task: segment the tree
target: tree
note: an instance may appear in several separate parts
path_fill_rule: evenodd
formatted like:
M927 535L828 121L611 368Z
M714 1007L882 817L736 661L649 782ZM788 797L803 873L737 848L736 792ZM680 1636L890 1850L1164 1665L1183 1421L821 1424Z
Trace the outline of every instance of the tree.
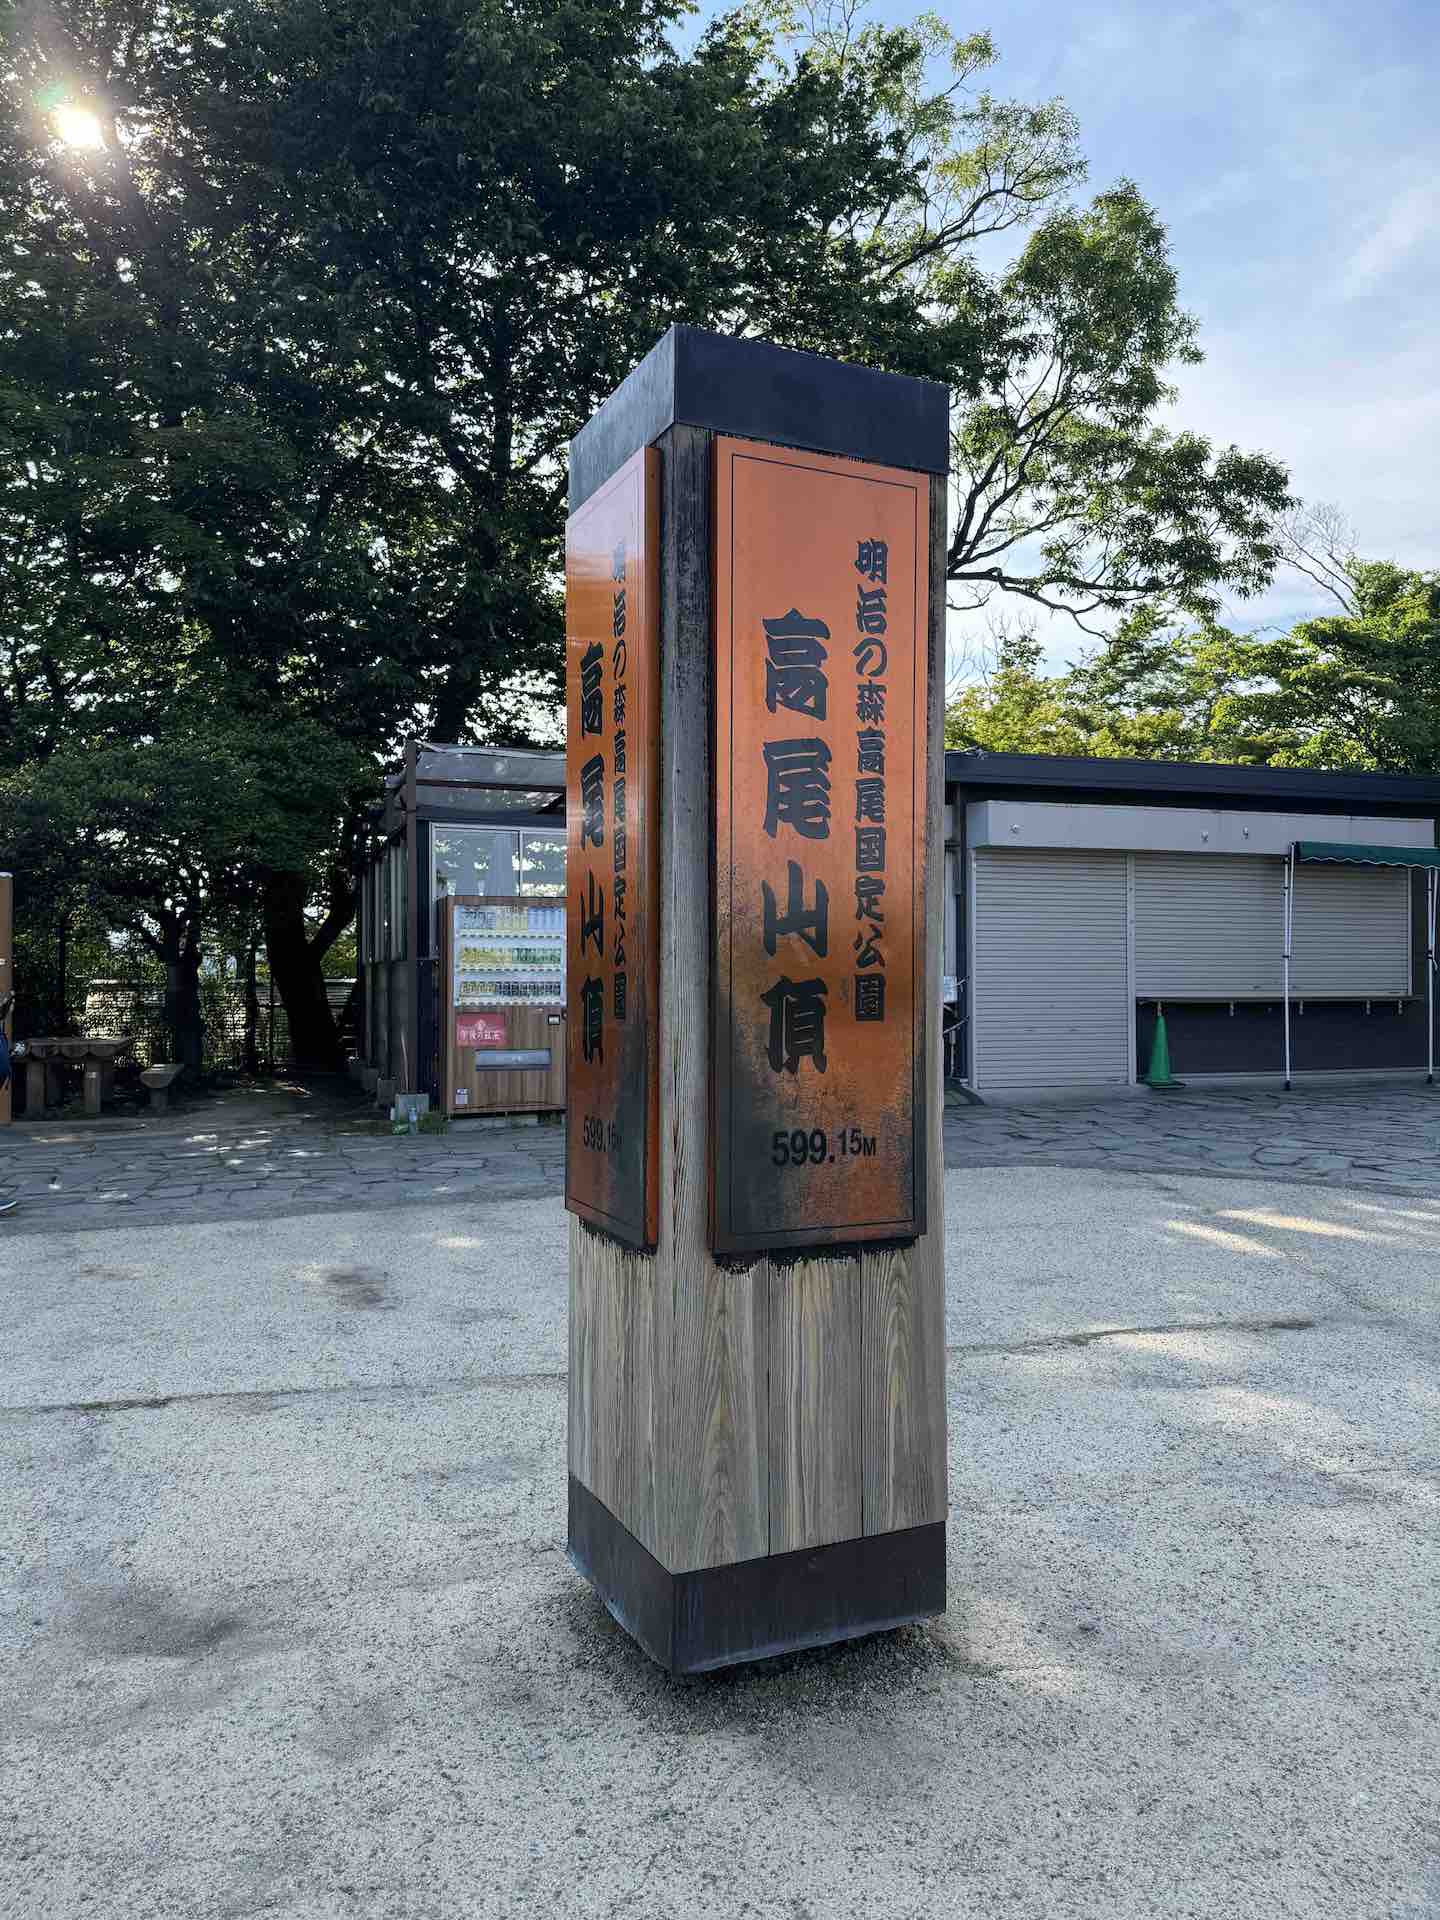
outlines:
M1101 195L1084 211L1061 210L1049 215L1001 282L1010 349L1000 378L959 420L954 439L958 502L949 548L949 572L959 607L977 608L999 590L1089 623L1091 616L1160 608L1213 617L1222 593L1249 596L1267 585L1279 554L1272 523L1288 499L1285 470L1271 458L1228 448L1216 453L1203 437L1161 429L1154 417L1174 393L1163 377L1166 366L1199 361L1192 321L1180 311L1161 224L1133 188L1124 186Z
M1277 530L1282 559L1287 567L1302 574L1331 599L1335 600L1346 614L1355 615L1359 610L1355 574L1358 561L1356 532L1347 515L1335 503L1298 500L1278 519Z
M1169 628L1153 610L1142 610L1126 619L1100 650L1058 675L1041 671L1042 649L1031 628L1003 629L992 664L973 684L963 687L946 710L946 745L973 750L1188 761L1215 760L1246 762L1270 758L1270 750L1245 734L1241 695L1251 671L1243 639L1211 623L1186 632Z
M683 9L667 0L535 0L523 10L462 0L291 0L244 14L256 90L271 102L264 145L274 157L266 203L283 202L304 290L305 353L312 362L343 352L366 369L370 419L444 483L430 509L453 530L443 597L451 656L433 683L427 718L439 738L461 738L483 691L492 635L512 654L527 633L550 649L531 663L558 671L556 578L565 510L564 448L577 429L672 321L689 321L926 372L946 370L944 332L903 287L875 284L843 222L873 223L914 181L875 117L872 79L806 64L775 70L773 38L755 21L723 20L685 57L666 38Z
M341 684L333 663L373 644L376 624L396 624L403 605L377 576L374 517L344 511L349 421L317 385L286 388L283 356L267 359L253 288L255 258L236 237L243 155L209 148L195 128L207 78L201 52L224 20L216 9L117 4L16 8L6 40L6 85L16 110L0 143L7 222L0 276L0 434L9 457L0 489L0 555L5 577L3 675L5 761L24 775L15 791L50 794L56 822L70 820L110 910L165 945L176 1027L193 1049L202 919L226 893L210 884L218 856L194 801L224 794L203 781L194 743L207 737L263 736L300 712L317 717ZM330 770L330 840L356 785L370 787L374 768L356 765L356 701L337 702L337 724L311 726L309 776ZM324 1058L334 1047L329 1009L308 1024L297 1004L300 1047ZM54 136L54 107L89 118L94 144L70 149ZM278 931L303 953L312 861L308 848L294 925ZM283 891L278 868L240 860L246 886ZM115 881L100 854L116 835L127 856ZM86 812L87 780L110 777ZM168 887L153 865L170 860Z
M1157 220L1129 187L1071 207L1082 172L1073 120L1059 103L1021 106L975 91L994 49L927 20L899 29L751 9L719 20L688 52L675 47L679 0L240 0L228 7L143 0L21 0L7 29L5 83L16 111L0 134L0 425L11 459L0 489L0 558L8 584L3 688L14 766L72 749L188 738L195 687L217 702L224 730L309 725L328 788L329 841L289 868L257 855L243 862L297 1043L313 1058L334 1057L322 962L348 915L347 851L374 767L408 733L463 739L521 735L558 686L565 442L671 321L690 321L946 381L954 395L961 498L950 571L969 599L1003 588L1077 612L1165 600L1192 608L1261 580L1274 558L1265 516L1284 498L1278 467L1157 428L1166 366L1195 356ZM93 117L94 145L66 149L53 134L56 102ZM1025 242L1008 268L981 266L1006 235ZM192 845L176 802L173 845Z
M276 872L295 873L324 858L333 841L334 741L312 724L290 720L258 726L206 705L170 711L166 731L137 740L62 745L45 757L31 760L0 787L9 856L37 892L76 899L107 927L124 933L155 957L165 971L165 1020L181 1062L198 1072L202 1051L201 964L207 937L253 913L257 882Z
M539 581L516 570L516 553L555 560L563 502L564 441L672 319L688 320L946 380L954 394L958 500L948 560L960 605L1006 591L1085 618L1149 606L1213 618L1221 593L1250 594L1268 582L1280 551L1274 521L1290 500L1280 464L1160 427L1169 369L1199 360L1194 321L1181 309L1162 224L1127 182L1076 208L1069 198L1084 174L1074 119L1059 102L1020 106L976 89L995 52L987 35L958 38L928 15L907 29L861 24L856 9L755 8L721 19L684 60L668 44L672 7L549 0L517 14L457 0L440 5L295 1L251 15L275 104L270 141L292 210L303 197L306 231L322 234L309 309L340 303L345 342L368 354L379 392L471 499L473 572L520 579L523 605L541 605ZM438 731L457 732L474 703L473 666L455 660L436 697ZM1031 232L1004 271L982 270L982 248Z
M1061 673L1046 676L1034 632L1004 630L993 662L974 684L962 688L947 710L946 744L984 750L1215 761L1429 774L1440 770L1440 576L1346 556L1341 576L1355 612L1306 620L1284 635L1234 633L1212 623L1177 629L1152 610L1131 616L1095 653Z
M1086 174L1075 121L1058 100L1031 107L998 100L973 85L996 56L988 35L959 38L929 15L906 37L865 22L851 0L790 13L791 33L824 64L866 73L896 145L910 159L916 187L859 238L870 282L907 288L938 323L952 357L954 505L947 562L954 606L974 611L1000 593L1066 613L1096 632L1091 618L1149 608L1212 618L1223 595L1249 596L1267 585L1280 554L1275 518L1290 505L1285 468L1268 455L1214 447L1201 435L1168 432L1157 419L1175 393L1168 371L1201 361L1195 322L1181 307L1163 225L1132 183L1122 181L1079 207L1070 198ZM979 246L1031 230L1007 265L982 272Z
M190 677L218 687L237 721L296 715L380 757L412 730L456 738L523 732L528 682L553 700L560 664L558 578L566 439L670 318L725 319L747 304L770 333L853 349L868 315L886 353L929 366L931 327L903 290L858 293L853 260L828 240L821 207L877 208L899 188L901 165L872 127L862 93L834 75L766 76L760 38L735 26L683 58L664 43L676 6L561 0L522 11L485 5L253 4L230 9L72 2L19 10L7 78L18 109L2 158L13 220L0 315L8 348L0 413L16 462L3 507L15 589L6 686L17 758L174 730L165 707ZM345 923L344 845L360 796L334 789L339 830L328 871L255 867L272 966L302 1050L324 1059L334 1042L321 974L325 941ZM45 111L61 98L95 117L95 147L63 151Z
M946 709L945 742L947 748L998 753L1041 753L1084 756L1103 751L1095 743L1101 731L1099 716L1072 698L1069 674L1046 675L1041 668L1043 649L1031 627L999 626L994 649L973 681L960 687Z
M1265 744L1267 756L1291 764L1432 775L1440 771L1440 573L1408 570L1392 562L1367 562L1348 557L1342 574L1354 611L1303 621L1288 635L1247 641L1240 657L1253 685L1236 700L1233 719Z

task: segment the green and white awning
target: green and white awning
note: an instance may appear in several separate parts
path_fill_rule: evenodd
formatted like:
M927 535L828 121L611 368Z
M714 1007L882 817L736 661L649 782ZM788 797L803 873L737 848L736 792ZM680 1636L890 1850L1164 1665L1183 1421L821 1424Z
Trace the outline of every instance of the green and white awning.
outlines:
M1316 841L1295 842L1294 851L1300 862L1328 862L1440 870L1440 849L1351 844Z

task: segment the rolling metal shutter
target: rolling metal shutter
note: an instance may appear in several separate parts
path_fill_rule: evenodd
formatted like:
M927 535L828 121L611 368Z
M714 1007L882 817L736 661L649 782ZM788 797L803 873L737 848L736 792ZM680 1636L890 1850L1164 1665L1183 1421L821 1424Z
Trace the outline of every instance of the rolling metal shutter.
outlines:
M1284 862L1277 857L1142 854L1134 855L1135 991L1139 998L1275 998L1282 992ZM1408 874L1404 869L1301 866L1297 873L1292 950L1292 996L1386 997L1410 992L1410 899Z
M1283 861L1277 858L1230 855L1135 855L1135 955L1136 995L1141 998L1278 996L1281 991L1283 936Z
M1409 872L1403 868L1299 865L1296 871L1292 937L1292 995L1353 995L1378 998L1411 992L1411 921Z
M1128 1083L1132 1073L1133 1022L1128 960L1126 855L1107 852L1034 852L1005 849L977 849L974 855L972 1080L978 1091L1025 1087Z

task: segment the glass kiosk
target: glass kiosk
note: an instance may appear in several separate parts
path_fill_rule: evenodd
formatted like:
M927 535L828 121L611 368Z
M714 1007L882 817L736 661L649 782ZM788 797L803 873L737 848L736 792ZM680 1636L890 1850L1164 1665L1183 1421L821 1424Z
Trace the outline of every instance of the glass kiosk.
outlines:
M455 1113L560 1110L565 1103L562 987L566 838L563 756L529 750L481 748L410 741L370 818L373 830L359 874L356 1064L375 1071L378 1100L386 1106L398 1091L426 1093L434 1110ZM549 1052L550 1066L505 1064L501 1056ZM476 1053L490 1057L477 1069Z

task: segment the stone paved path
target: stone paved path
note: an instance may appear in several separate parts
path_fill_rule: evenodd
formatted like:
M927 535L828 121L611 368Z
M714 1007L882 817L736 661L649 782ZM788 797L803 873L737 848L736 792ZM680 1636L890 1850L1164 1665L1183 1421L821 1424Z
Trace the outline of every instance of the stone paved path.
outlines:
M22 1207L0 1226L5 1234L92 1228L149 1221L230 1219L395 1206L439 1199L477 1202L555 1195L563 1183L564 1133L558 1124L495 1129L457 1123L445 1136L396 1137L377 1129L365 1109L330 1100L313 1113L273 1112L253 1101L243 1120L224 1109L151 1125L18 1125L0 1135L0 1189L16 1192ZM1409 1085L1302 1092L1192 1092L1128 1097L1082 1105L1044 1104L1022 1107L948 1107L945 1155L949 1166L1051 1165L1142 1172L1224 1172L1237 1176L1341 1185L1403 1195L1440 1196L1440 1088Z
M949 1107L946 1114L946 1159L949 1166L1054 1165L1127 1171L1224 1172L1242 1176L1368 1188L1395 1194L1440 1194L1440 1088L1416 1082L1393 1086L1333 1086L1315 1090L1188 1091L1157 1095L1145 1093L1082 1105L1038 1104L1022 1107Z
M444 1135L394 1136L377 1125L367 1108L328 1101L313 1115L251 1113L243 1124L231 1124L224 1112L158 1125L18 1125L0 1136L0 1189L15 1193L22 1206L1 1225L8 1231L81 1229L151 1221L196 1221L386 1207L431 1199L492 1200L538 1197L559 1192L563 1183L564 1131L557 1123L506 1128L459 1124Z

